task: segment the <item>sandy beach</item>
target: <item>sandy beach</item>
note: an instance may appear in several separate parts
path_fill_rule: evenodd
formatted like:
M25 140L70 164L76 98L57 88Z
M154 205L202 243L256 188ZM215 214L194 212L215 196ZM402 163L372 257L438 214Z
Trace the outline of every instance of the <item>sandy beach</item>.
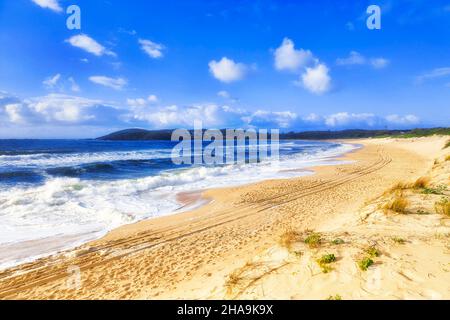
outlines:
M449 148L445 149L446 136L409 139L371 139L345 141L365 146L345 156L352 163L313 168L315 175L287 180L273 180L232 188L209 190L202 195L205 205L186 212L149 220L118 228L99 240L91 242L76 249L3 271L0 275L0 299L330 299L450 299L450 217L440 213L438 203L449 197L450 173ZM199 194L179 195L187 203L198 200ZM400 197L405 203L400 209L394 205ZM327 255L334 258L325 261L321 258ZM414 182L423 177L423 184Z

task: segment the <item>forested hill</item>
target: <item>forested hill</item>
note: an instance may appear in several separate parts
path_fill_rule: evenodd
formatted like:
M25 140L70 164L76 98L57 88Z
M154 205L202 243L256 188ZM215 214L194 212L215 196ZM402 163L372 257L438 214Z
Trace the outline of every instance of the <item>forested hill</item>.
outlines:
M390 137L388 136L403 138L436 135L450 135L450 128L433 128L431 129L397 130L354 130L332 131L316 131L294 132L286 132L280 134L280 139L313 140L340 139L351 138ZM105 136L98 138L98 140L124 141L131 140L171 140L171 137L173 130L153 130L153 131L142 129L127 129L121 131L115 132ZM226 132L223 128L222 132Z

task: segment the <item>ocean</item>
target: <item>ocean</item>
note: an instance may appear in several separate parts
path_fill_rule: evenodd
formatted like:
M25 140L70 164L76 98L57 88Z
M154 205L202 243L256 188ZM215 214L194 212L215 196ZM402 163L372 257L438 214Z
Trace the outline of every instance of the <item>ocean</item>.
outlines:
M172 150L176 143L168 141L119 141L77 140L0 140L0 269L9 267L76 246L104 235L109 231L120 226L189 209L177 201L177 194L213 188L240 185L274 178L283 179L312 174L307 168L318 165L331 165L341 163L334 158L357 148L355 145L325 142L301 141L280 141L280 160L261 159L258 163L211 165L175 165L171 159Z

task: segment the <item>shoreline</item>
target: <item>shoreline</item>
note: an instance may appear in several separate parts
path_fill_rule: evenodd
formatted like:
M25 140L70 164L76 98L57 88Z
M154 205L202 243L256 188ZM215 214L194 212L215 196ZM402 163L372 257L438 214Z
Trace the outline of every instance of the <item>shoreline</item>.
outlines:
M2 248L14 248L14 252L5 253L5 257L12 254L17 257L14 262L7 261L4 257L5 262L2 263L6 266L0 268L0 272L39 260L62 254L77 249L94 241L103 239L109 233L124 226L133 225L145 221L173 215L181 214L195 210L207 205L215 199L205 196L205 193L211 190L225 190L229 188L248 186L265 181L291 179L292 177L284 178L271 178L254 181L248 183L232 184L221 187L215 187L198 190L177 192L173 197L177 202L178 208L155 217L150 217L141 219L115 227L109 230L98 230L79 234L61 235L50 236L45 238L25 241L17 243L5 243ZM323 160L324 164L319 166L337 165L332 162L343 162L346 154L358 150L359 146L352 144L355 149L349 150L335 156L328 156ZM301 167L295 170L291 169L281 170L279 172L295 172L299 175L293 178L297 178L316 173L312 167ZM33 248L41 247L44 243L53 250L49 249L42 253L38 252L30 255L23 255L27 252L32 252ZM72 243L63 243L64 239L78 239ZM343 145L350 145L349 143L343 142L337 142ZM52 242L61 243L58 245L51 245ZM337 143L331 140L328 142Z
M399 141L395 139L363 140L346 140L345 143L363 143L365 147L346 154L343 159L357 161L347 164L313 167L315 174L311 176L278 180L268 180L244 186L208 190L203 193L206 198L214 200L205 205L190 211L143 221L115 229L104 237L62 255L48 258L0 272L0 298L125 299L168 299L227 298L226 282L229 274L256 256L263 256L276 242L282 232L291 228L302 230L336 229L340 225L342 212L356 212L368 201L375 198L401 179L409 180L423 174L427 171L445 138L434 137ZM67 277L66 268L72 265L80 266L83 286L75 290L65 288ZM423 155L425 148L431 150Z

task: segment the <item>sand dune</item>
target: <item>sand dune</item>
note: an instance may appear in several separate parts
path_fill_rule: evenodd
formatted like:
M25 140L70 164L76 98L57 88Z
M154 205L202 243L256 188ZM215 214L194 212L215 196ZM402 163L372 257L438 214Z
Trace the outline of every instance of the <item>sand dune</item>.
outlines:
M267 181L242 187L206 191L202 197L212 200L206 205L189 212L150 220L117 229L103 238L72 251L0 272L0 299L183 299L325 299L329 298L358 299L401 299L412 298L437 299L450 298L449 217L435 212L435 203L449 195L447 190L439 186L449 186L450 162L444 159L449 150L443 150L446 138L432 137L416 139L378 139L352 141L365 145L363 149L345 156L354 161L350 164L316 168L316 175L296 179ZM439 194L431 194L411 186L400 191L390 189L399 182L412 183L422 176L429 177L428 186ZM389 203L396 199L397 193L408 200L404 214L387 209ZM317 261L326 254L333 254L336 261L320 265ZM361 270L357 263L365 259L371 259L373 263L366 271ZM314 234L317 243L305 244L305 238Z

